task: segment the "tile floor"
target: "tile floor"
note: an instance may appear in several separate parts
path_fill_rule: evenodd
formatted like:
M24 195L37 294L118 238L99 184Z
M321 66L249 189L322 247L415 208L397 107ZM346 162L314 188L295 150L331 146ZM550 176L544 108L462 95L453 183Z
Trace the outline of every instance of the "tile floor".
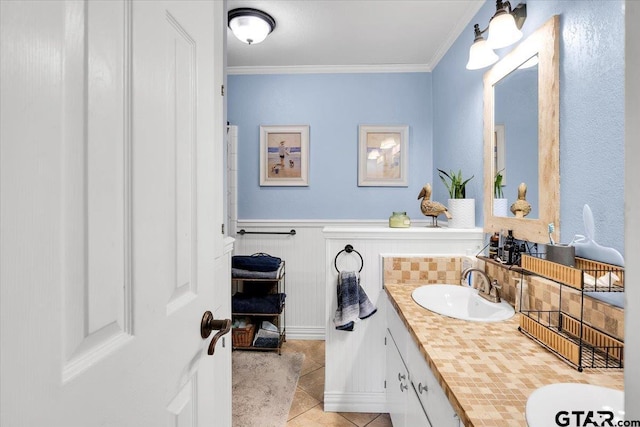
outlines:
M305 354L305 358L286 427L393 427L388 414L368 413L347 413L323 412L324 377L325 373L325 352L324 341L316 340L287 340L283 347L282 352L301 352Z

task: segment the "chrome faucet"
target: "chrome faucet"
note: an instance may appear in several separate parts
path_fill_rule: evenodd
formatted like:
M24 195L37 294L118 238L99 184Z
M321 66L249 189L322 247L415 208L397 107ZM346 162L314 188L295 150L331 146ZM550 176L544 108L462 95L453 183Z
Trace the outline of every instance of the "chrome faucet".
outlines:
M477 268L471 267L462 271L461 276L461 281L463 281L473 272L478 273L484 282L484 286L478 286L478 294L482 297L489 301L496 303L501 302L500 293L499 291L501 287L496 279L491 280L484 270Z

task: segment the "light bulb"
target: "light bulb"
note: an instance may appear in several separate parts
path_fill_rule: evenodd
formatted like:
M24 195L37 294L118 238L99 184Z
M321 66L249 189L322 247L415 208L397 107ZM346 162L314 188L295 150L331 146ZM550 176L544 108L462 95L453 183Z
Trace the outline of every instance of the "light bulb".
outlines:
M255 16L241 16L239 17L235 17L229 22L229 26L236 37L241 41L248 44L254 44L262 42L267 36L271 32L271 28L267 22L260 18Z
M518 41L522 38L523 34L517 27L513 15L503 12L504 13L499 13L492 18L489 25L489 35L487 41L491 49L499 49L510 45Z
M482 38L475 41L470 48L469 53L469 59L466 68L469 70L474 70L484 68L496 62L499 58L497 54L490 48L486 40Z

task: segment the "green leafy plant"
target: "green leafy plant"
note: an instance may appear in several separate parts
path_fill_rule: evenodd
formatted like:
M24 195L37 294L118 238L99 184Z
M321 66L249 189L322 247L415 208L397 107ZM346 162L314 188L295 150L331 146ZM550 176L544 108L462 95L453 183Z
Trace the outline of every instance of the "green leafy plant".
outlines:
M502 171L505 169L502 169L496 173L494 177L494 198L503 198L503 193L502 184L503 176Z
M474 176L471 177L465 180L463 179L461 170L459 170L457 174L452 171L448 173L438 168L439 174L441 179L445 185L449 193L451 199L462 199L466 198L466 185Z

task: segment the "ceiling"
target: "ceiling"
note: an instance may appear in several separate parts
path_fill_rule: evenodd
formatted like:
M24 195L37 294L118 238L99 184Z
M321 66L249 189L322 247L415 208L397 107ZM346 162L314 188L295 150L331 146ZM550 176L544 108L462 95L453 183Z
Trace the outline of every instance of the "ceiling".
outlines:
M240 7L252 7L268 13L276 20L276 29L261 43L249 46L236 39L228 29L228 72L233 74L284 72L394 71L431 71L461 33L467 31L470 45L473 41L473 25L470 21L483 4L483 0L235 0L228 0L228 10Z

